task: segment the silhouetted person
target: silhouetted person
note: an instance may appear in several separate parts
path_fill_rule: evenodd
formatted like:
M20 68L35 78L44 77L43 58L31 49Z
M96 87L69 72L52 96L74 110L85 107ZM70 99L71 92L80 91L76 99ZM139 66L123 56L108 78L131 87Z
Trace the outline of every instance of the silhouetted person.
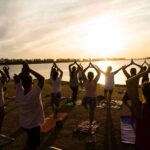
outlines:
M61 82L63 74L63 71L59 68L55 62L54 62L52 67L51 70L51 74L50 78L52 85L51 101L51 103L52 109L54 113L54 117L56 117L59 109L59 105L61 97Z
M128 79L126 83L127 85L127 92L131 100L132 104L132 110L133 116L135 120L135 127L136 125L135 132L136 136L135 147L136 145L135 150L148 150L150 147L150 82L144 82L144 84L142 86L142 90L144 98L144 101L142 101L139 97L139 89L138 91L139 83L139 79L145 75L146 74L150 72L150 68L149 66L148 70L138 74Z
M72 91L72 101L74 105L76 104L78 89L78 79L77 75L79 71L80 68L79 63L78 65L75 59L74 63L73 63L69 65L69 69L70 83L70 87Z
M44 114L42 101L41 96L41 92L43 88L44 84L44 77L35 71L30 68L26 62L24 62L23 65L22 71L19 75L15 75L14 78L14 80L16 84L16 99L20 108L20 125L22 128L27 134L27 143L25 147L26 150L36 150L40 144L40 123L41 125L44 121ZM37 85L33 88L32 85L32 78L30 75L30 74L34 75L38 81Z
M148 73L146 74L142 77L142 84L147 81L149 81L149 74ZM146 71L147 70L147 66L148 66L150 65L146 62L148 61L144 61L143 65L142 63L143 71ZM147 65L144 65L145 64Z
M5 111L4 110L4 103L5 105L4 98L4 91L5 83L7 79L6 74L5 76L5 72L4 74L0 69L1 78L0 76L0 132L1 134L2 125L4 118Z
M10 79L9 70L9 65L8 67L7 65L3 67L3 70L7 77L7 81L11 80Z
M130 70L130 74L128 73L126 69L130 66L133 65L134 65L140 68L140 72L139 70L138 74L142 72L143 69L141 65L137 64L132 60L134 59L131 59L131 61L128 65L123 67L123 72L127 79L128 79L136 75L137 73L137 71L135 67L132 67ZM129 105L128 100L130 99L127 92L126 91L122 99L125 105L131 110L131 106Z
M83 106L88 110L89 114L89 122L90 128L89 128L91 132L92 121L93 123L94 119L94 115L96 106L97 94L97 83L100 77L100 72L99 68L95 66L91 63L89 63L88 67L87 67L84 69L82 74L85 88L85 92L84 97L82 103ZM96 77L94 77L94 73L92 72L88 72L87 77L85 73L89 68L91 68L95 69L96 73Z

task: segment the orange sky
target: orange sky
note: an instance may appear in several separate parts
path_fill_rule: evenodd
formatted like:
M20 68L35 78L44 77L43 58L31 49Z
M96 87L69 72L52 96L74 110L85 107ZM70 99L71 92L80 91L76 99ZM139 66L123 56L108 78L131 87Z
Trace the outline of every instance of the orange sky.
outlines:
M6 58L68 58L113 57L139 58L146 57L150 57L150 2L147 0L125 0L127 1L119 0L110 0L112 1L98 0L59 0L14 0L12 1L0 0L0 49L1 57Z

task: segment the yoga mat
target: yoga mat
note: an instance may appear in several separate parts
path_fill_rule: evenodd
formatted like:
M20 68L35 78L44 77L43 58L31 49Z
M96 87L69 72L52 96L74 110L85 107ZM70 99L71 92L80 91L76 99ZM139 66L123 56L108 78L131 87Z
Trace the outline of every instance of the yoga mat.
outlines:
M58 113L56 118L55 119L53 115L51 115L45 118L44 122L45 123L41 124L41 131L42 133L46 133L50 131L50 130L56 126L56 122L59 121L63 121L67 118L68 114L69 113Z
M0 147L3 147L8 144L14 141L15 139L2 134L0 134Z
M121 102L123 101L115 100L111 100L110 104L111 108L116 109L120 109L123 103ZM99 104L98 102L98 105L95 107L102 108L106 108L107 106L107 100L102 100L102 102L101 100Z
M80 99L76 101L76 105L78 106L82 104L82 99L81 101ZM70 101L65 104L65 105L70 106L74 106L72 101Z
M78 132L89 133L89 121L81 121L83 122L79 123L74 131L74 132ZM96 121L93 121L92 126L92 130L91 134L95 134L96 131L100 125L100 123Z
M134 129L132 125L132 118L129 116L121 116L120 120L121 126L121 142L124 143L131 144L135 144L135 133Z
M54 146L51 146L46 149L47 150L63 150L59 148Z

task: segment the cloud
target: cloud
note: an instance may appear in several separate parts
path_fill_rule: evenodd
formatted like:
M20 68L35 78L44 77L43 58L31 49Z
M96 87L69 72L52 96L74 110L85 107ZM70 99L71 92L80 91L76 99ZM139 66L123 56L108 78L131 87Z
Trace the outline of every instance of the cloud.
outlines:
M87 0L61 0L63 1L57 0L18 0L0 0L0 21L1 19L0 28L0 47L1 57L9 57L6 55L9 51L9 56L13 57L29 57L24 54L37 54L43 51L48 54L51 52L54 57L57 51L50 51L49 49L57 48L58 50L60 45L62 50L61 55L63 54L63 51L70 54L71 52L66 51L73 46L65 40L69 39L70 41L75 41L76 44L81 41L79 35L86 36L86 35L78 33L82 30L81 26L86 22L91 19L98 16L109 15L114 17L131 37L137 37L137 34L142 35L148 37L150 36L148 30L150 23L149 19L150 13L150 2L147 0L132 0L134 1L126 0ZM70 39L71 38L75 38L75 34L77 39ZM24 52L27 51L27 53Z

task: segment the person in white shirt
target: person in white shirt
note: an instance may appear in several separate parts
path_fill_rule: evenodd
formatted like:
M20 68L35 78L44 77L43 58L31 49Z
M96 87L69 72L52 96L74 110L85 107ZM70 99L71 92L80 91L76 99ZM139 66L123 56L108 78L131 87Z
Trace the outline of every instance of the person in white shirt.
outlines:
M57 117L57 114L59 110L59 105L61 97L61 82L63 74L63 71L59 68L55 62L54 62L52 67L51 70L50 78L52 87L51 99L51 103L50 103L52 107L52 109L54 113L54 117Z
M4 113L5 115L4 108L4 91L5 83L7 79L6 75L0 70L1 77L0 78L0 132L1 132L3 120L4 120Z
M122 68L122 67L117 70L112 72L112 67L110 66L108 66L106 72L105 72L101 70L100 71L105 75L105 79L104 92L104 96L108 102L108 105L111 101L111 98L114 86L115 82L114 84L114 77Z
M40 123L41 125L44 121L44 113L42 101L41 96L41 92L43 88L44 84L44 77L35 71L30 68L26 62L24 62L23 65L22 72L18 75L14 75L14 80L16 84L16 99L20 108L20 125L22 128L27 134L27 143L25 147L26 150L36 150L40 144ZM32 84L32 78L30 75L31 74L33 75L37 78L38 82L37 84L33 89Z

